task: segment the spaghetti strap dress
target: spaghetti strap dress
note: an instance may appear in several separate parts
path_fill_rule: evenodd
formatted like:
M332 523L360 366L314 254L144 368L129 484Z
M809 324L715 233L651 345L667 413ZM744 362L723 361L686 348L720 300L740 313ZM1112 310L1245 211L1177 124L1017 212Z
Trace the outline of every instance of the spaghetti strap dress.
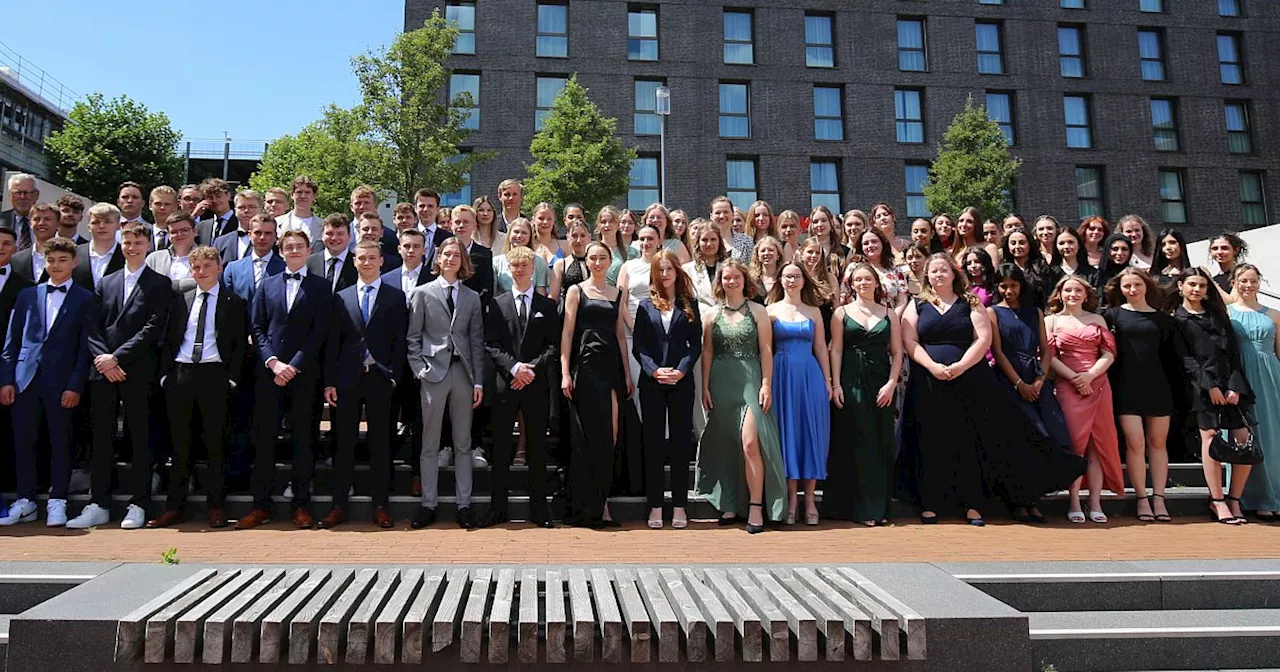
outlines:
M1244 372L1255 394L1254 403L1255 439L1264 456L1264 461L1252 468L1242 498L1242 505L1246 510L1280 511L1280 362L1277 358L1275 349L1276 327L1271 317L1265 312L1230 306L1229 314L1239 347Z
M772 390L774 411L778 425L787 478L792 480L823 479L827 477L827 456L830 444L830 405L820 366L814 355L814 324L807 318L797 321L772 320L774 351Z
M1015 309L996 305L993 309L997 317L1002 351L1024 383L1032 383L1044 374L1041 363L1039 335L1040 327L1039 310L1034 306L1025 306ZM1071 441L1064 416L1055 396L1052 381L1046 381L1036 402L1028 402L1014 390L1010 389L1013 401L1034 424L1056 445L1062 448L1070 447Z

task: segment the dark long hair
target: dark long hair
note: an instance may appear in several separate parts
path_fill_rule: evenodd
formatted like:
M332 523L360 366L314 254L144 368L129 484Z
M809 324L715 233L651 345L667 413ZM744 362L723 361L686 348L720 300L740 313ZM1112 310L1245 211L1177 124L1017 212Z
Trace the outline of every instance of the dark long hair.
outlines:
M996 287L994 263L990 256L984 248L973 247L966 250L961 258L961 267L971 284L983 287L992 297L996 296ZM968 276L967 261L970 256L977 256L982 269L982 283L976 283Z
M1161 274L1171 263L1163 249L1163 242L1168 237L1172 237L1178 244L1180 253L1176 268L1183 271L1190 266L1185 237L1177 229L1170 228L1161 230L1156 239L1156 247L1152 265L1152 273Z
M1125 234L1113 233L1105 237L1099 247L1102 254L1099 270L1098 281L1099 286L1106 286L1110 280L1118 275L1129 266L1129 261L1133 259L1135 251L1132 241ZM1111 248L1117 241L1125 244L1129 251L1129 259L1123 264L1117 264L1111 258ZM1110 302L1109 305L1116 305Z
M1030 305L1035 306L1034 296L1028 303L1024 297L1028 297L1031 290L1024 272L1015 263L1003 263L994 273L993 283L997 288L1006 281L1012 281L1018 283L1019 287L1019 302L1020 306Z
M1059 227L1059 228L1053 239L1053 257L1051 263L1053 267L1060 267L1063 261L1063 257L1058 248L1057 241L1063 235L1071 235L1076 241L1078 247L1076 257L1077 273L1082 273L1088 269L1094 268L1088 262L1088 254L1082 238L1075 230L1068 227Z
M1181 284L1191 277L1201 277L1209 284L1201 303L1207 314L1219 322L1219 327L1225 328L1229 333L1231 329L1230 321L1225 304L1211 275L1205 270L1199 267L1190 267L1178 276L1179 294L1181 294Z
M1149 306L1158 310L1162 308L1159 304L1161 297L1156 284L1151 275L1140 269L1133 267L1127 267L1119 270L1114 276L1107 280L1104 289L1107 305L1111 307L1125 305L1128 301L1121 290L1122 278L1127 275L1132 275L1142 279L1146 289L1145 298Z

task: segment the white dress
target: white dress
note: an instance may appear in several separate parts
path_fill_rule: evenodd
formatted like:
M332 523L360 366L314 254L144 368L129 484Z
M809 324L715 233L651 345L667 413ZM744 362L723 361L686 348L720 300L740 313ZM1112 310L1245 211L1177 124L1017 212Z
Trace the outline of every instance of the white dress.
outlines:
M651 262L638 258L626 262L622 267L627 276L626 297L626 307L632 325L634 322L640 301L649 297L649 283ZM640 364L633 354L633 337L631 329L627 329L625 334L627 352L630 359L630 372L633 385L638 388L638 384L641 370ZM632 398L638 413L640 412L639 394L635 394Z
M712 293L712 283L707 274L705 267L699 268L698 262L694 260L684 264L681 269L691 278L698 304L700 316L704 316L709 314L715 309L716 301ZM706 424L706 415L702 403L702 394L703 386L701 361L694 366L695 400L693 418L694 438L695 446Z

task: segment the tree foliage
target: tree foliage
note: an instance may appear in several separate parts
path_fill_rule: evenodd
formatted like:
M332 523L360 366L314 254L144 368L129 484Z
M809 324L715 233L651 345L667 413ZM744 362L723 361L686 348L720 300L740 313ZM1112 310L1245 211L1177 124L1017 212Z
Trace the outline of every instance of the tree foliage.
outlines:
M947 212L955 214L969 206L977 207L984 216L997 217L1008 213L1012 209L1011 194L1014 188L1021 161L1010 154L1005 136L997 124L988 118L985 108L974 104L971 96L947 129L923 190L928 210L936 213Z
M400 34L389 48L354 57L352 63L364 100L354 111L367 123L366 137L382 148L379 185L395 191L405 200L418 188L429 186L442 193L457 190L465 184L464 176L475 163L489 157L489 153L471 153L460 155L458 147L472 132L463 126L472 108L476 103L466 91L447 101L440 91L447 91L451 72L444 66L458 33L457 28L448 24L437 8L421 28Z
M617 202L626 195L629 185L630 167L637 154L616 138L617 119L604 116L587 95L587 90L578 83L575 75L567 81L564 89L556 98L542 130L533 137L530 150L535 162L526 166L528 177L524 182L525 200L534 203L546 201L560 206L570 202L580 202L589 212Z
M164 113L152 113L142 104L122 95L109 101L96 92L75 104L69 113L69 120L64 129L51 133L45 142L45 153L52 181L61 187L97 200L115 203L117 186L128 179L139 183L146 189L163 184L180 186L183 176L183 161L176 151L180 136Z
M257 170L250 178L251 187L261 192L272 187L288 188L295 176L306 175L316 180L318 191L314 210L318 213L347 212L350 192L359 184L378 184L383 170L384 156L380 147L367 137L368 127L361 115L330 104L321 119L308 125L295 135L285 135L270 143Z

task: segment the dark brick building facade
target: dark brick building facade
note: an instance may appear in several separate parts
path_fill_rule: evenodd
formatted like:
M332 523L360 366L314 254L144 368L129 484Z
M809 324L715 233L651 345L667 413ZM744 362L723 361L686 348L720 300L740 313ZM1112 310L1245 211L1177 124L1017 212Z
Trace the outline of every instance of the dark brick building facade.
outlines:
M911 197L946 127L969 95L1002 119L1024 164L1015 193L1016 209L1025 216L1048 212L1067 222L1094 210L1112 219L1133 211L1157 225L1174 224L1195 233L1263 225L1280 204L1280 71L1270 61L1280 50L1280 3L1273 0L853 0L653 0L645 3L608 0L406 0L406 27L419 27L434 8L447 9L466 31L452 62L456 88L479 87L478 127L470 145L499 151L497 158L474 169L470 194L494 193L501 178L522 176L539 106L549 104L560 79L575 73L604 113L618 118L618 133L647 160L634 171L633 207L656 197L659 142L654 117L646 116L657 82L670 87L673 112L667 120L667 204L701 214L712 196L730 191L737 202L757 196L806 214L811 202L827 202L846 210L886 200L902 214L920 214L924 201Z

